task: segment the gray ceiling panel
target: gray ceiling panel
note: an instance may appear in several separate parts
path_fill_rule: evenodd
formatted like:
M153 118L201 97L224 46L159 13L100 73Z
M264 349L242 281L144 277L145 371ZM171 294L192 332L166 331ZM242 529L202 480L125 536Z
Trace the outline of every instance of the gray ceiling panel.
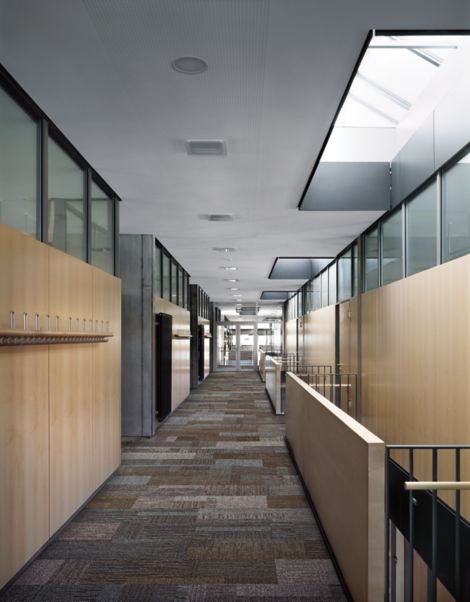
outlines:
M426 180L435 171L434 156L434 119L432 113L415 133L392 162L392 206L395 206L410 194Z

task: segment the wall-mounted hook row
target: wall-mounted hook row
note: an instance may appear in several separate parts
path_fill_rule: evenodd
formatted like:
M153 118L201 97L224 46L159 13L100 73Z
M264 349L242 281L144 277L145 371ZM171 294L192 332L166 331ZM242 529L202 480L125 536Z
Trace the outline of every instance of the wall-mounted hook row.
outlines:
M68 316L65 321L66 325L66 329L68 333L109 333L110 324L110 320L96 320L84 318ZM34 312L34 326L32 330L40 332L51 333L51 317L49 313L44 315L44 322L45 327L44 332L41 328L41 314L38 312ZM21 331L17 327L16 312L12 309L9 313L9 329ZM22 331L30 331L30 326L29 313L25 310L22 314L23 318ZM62 318L58 315L54 316L55 326L55 332L61 332Z

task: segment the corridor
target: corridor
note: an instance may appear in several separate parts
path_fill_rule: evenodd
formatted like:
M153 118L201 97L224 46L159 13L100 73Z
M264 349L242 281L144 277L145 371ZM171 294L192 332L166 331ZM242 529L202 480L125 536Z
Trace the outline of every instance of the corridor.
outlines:
M123 444L122 466L102 490L42 553L3 595L2 600L68 601L73 600L117 600L143 602L147 600L302 600L339 601L345 598L284 442L284 419L273 415L262 384L256 373L214 373L170 417L152 439L127 439Z

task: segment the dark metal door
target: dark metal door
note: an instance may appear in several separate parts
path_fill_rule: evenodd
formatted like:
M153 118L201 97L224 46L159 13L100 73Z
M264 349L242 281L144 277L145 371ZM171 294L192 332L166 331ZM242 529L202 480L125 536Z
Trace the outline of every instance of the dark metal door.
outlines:
M205 329L204 325L199 325L198 328L198 377L200 382L204 380L205 352L205 339L204 335L205 333Z
M164 313L160 313L156 315L155 324L155 339L156 343L155 364L155 381L156 403L156 417L158 421L164 420L171 411L172 395L172 316Z

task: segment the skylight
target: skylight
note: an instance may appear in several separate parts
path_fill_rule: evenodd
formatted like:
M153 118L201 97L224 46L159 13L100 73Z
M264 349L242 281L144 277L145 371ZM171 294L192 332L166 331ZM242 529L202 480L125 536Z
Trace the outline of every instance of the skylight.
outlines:
M399 125L410 109L430 83L447 58L459 47L460 36L427 35L417 36L386 36L380 35L373 38L365 54L334 127L384 127L393 128Z

